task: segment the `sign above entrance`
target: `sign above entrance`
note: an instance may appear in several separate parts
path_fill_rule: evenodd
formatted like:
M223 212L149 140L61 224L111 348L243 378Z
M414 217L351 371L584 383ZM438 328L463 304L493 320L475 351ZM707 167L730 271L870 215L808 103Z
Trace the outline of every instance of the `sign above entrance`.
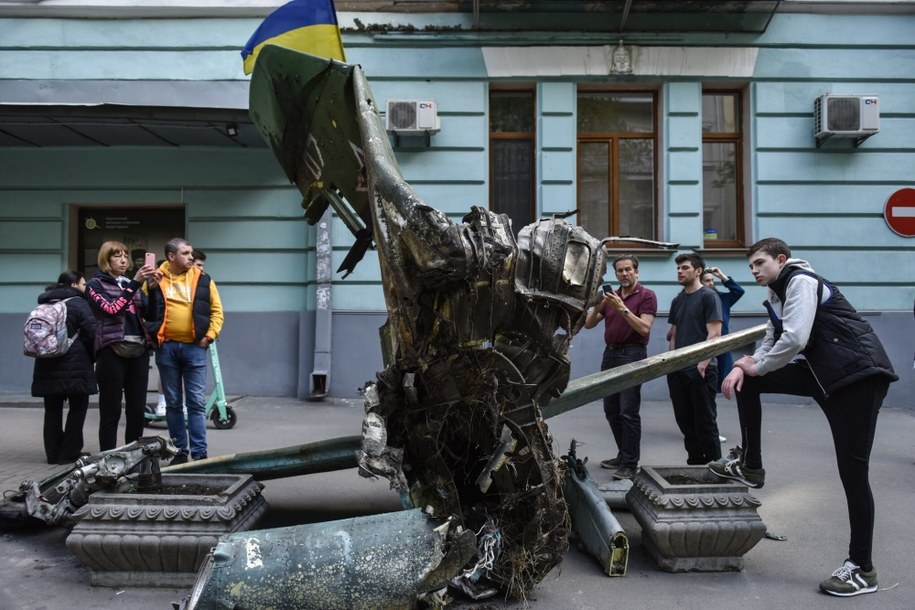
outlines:
M897 234L904 237L915 237L915 189L909 188L904 188L897 191L890 196L885 205L884 212L884 216L887 223L891 230Z

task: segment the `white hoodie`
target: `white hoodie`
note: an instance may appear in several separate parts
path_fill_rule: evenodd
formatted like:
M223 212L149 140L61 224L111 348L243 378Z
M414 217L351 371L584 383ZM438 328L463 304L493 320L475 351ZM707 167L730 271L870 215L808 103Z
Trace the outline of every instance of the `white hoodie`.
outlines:
M785 290L786 300L783 304L772 290L768 291L767 299L775 313L782 321L783 331L779 339L775 341L775 329L770 319L767 325L766 335L760 346L753 355L757 374L762 375L780 369L792 361L799 352L805 348L810 336L817 308L817 279L804 274L797 274L789 282ZM790 265L813 273L812 267L806 260L791 258L786 261L783 271ZM833 294L824 281L821 302L826 302Z

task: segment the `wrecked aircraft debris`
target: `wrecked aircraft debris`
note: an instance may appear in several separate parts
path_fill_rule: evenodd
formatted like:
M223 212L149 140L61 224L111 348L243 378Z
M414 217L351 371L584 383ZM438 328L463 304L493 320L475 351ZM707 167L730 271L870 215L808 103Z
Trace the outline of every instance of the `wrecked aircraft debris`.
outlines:
M517 242L508 217L474 206L459 224L425 202L402 177L361 68L270 46L261 51L251 85L251 115L289 176L303 193L307 217L316 219L331 204L356 236L356 244L341 269L349 273L373 240L377 250L389 319L380 333L386 368L365 389L364 434L358 457L361 475L386 477L412 506L427 508L435 518L453 518L465 528L489 537L491 558L464 579L464 586L475 591L499 589L520 599L561 560L568 544L569 523L557 460L539 408L562 391L569 379L568 349L605 272L605 253L598 240L559 218L544 219L520 230Z
M429 517L417 509L320 523L229 534L223 536L201 566L200 575L188 598L180 607L184 610L213 610L229 608L248 608L344 610L367 610L414 607L418 598L426 599L432 606L440 607L448 581L475 555L475 533L463 529L452 519L441 520Z
M75 524L74 513L88 501L89 495L100 490L128 491L153 487L161 482L159 460L172 457L179 452L171 441L163 437L143 437L135 441L120 447L81 458L75 462L72 468L64 469L42 481L23 481L18 490L7 495L0 506L0 517L10 521L38 520L49 525L71 526Z

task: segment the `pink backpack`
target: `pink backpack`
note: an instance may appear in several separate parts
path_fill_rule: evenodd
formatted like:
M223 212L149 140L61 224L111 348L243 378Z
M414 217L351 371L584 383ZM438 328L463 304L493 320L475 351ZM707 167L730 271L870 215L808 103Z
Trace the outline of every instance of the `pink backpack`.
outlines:
M48 358L59 357L67 353L70 347L79 335L79 330L72 338L68 338L66 325L67 311L66 301L70 298L59 301L40 304L30 313L24 327L24 336L23 351L24 355L35 358Z

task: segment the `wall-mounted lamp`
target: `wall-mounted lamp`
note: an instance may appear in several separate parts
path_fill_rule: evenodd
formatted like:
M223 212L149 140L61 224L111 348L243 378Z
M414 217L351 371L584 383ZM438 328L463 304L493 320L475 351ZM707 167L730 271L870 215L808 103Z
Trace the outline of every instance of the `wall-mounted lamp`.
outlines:
M632 74L631 49L625 47L621 38L618 43L618 47L613 50L610 70L610 74Z
M238 134L238 129L237 124L233 123L226 123L226 132L228 136L232 137L236 137Z

